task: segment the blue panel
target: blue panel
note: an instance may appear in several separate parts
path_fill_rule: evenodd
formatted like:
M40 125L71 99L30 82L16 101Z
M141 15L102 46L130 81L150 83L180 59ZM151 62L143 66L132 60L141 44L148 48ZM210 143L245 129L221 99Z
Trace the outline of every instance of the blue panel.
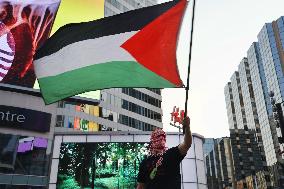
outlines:
M272 24L271 23L267 23L269 24L266 24L267 31L270 33L273 32Z
M283 21L283 17L279 17L281 18L277 19L277 24L279 28L282 27L284 27Z
M11 184L12 180L12 175L10 175L0 174L0 184Z
M13 177L12 184L15 185L26 185L28 181L28 176L20 175L14 175Z
M29 185L43 185L43 177L30 176L28 182Z

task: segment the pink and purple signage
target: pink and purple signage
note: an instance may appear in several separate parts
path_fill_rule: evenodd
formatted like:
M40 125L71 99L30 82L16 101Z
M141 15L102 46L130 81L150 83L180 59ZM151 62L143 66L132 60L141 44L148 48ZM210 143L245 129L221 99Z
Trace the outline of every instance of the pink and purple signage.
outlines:
M35 138L29 141L25 141L19 142L18 148L17 152L22 153L28 152L33 150L35 148L41 148L46 149L48 145L48 140L46 138L42 138L36 137ZM23 140L22 138L21 140Z

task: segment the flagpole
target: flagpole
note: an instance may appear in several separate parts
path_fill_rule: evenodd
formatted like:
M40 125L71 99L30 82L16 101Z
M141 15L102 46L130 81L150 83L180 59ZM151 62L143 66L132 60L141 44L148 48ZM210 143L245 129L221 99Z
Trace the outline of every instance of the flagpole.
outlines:
M186 91L185 108L185 113L184 115L186 118L187 114L187 107L188 99L189 85L189 81L190 69L191 59L192 53L192 49L193 33L194 24L195 12L195 0L193 0L193 8L192 15L191 32L190 42L189 57L188 69L187 78L187 84L185 89ZM183 134L185 133L185 129L183 125Z

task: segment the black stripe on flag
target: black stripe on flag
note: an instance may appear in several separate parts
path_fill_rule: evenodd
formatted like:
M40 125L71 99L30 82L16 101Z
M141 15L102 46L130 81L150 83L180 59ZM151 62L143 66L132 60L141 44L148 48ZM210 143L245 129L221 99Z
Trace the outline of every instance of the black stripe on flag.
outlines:
M164 13L168 10L175 6L181 0L175 0L166 3L160 4L131 11L108 17L93 21L80 23L76 23L68 24L58 29L45 43L36 53L34 59L38 59L52 54L66 46L73 43L89 39L92 39L110 35L133 31L137 31L144 27L156 18Z

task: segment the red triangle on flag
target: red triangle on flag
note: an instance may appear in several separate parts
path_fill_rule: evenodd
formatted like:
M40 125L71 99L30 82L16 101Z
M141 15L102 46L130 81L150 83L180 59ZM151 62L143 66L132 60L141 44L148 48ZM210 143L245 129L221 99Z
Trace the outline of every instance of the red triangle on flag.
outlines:
M180 78L177 66L176 54L177 44L177 40L181 23L186 6L187 2L186 0L181 0L181 2L154 20L143 28L137 33L120 46L128 51L138 62L148 69L174 84L179 87L184 86Z

